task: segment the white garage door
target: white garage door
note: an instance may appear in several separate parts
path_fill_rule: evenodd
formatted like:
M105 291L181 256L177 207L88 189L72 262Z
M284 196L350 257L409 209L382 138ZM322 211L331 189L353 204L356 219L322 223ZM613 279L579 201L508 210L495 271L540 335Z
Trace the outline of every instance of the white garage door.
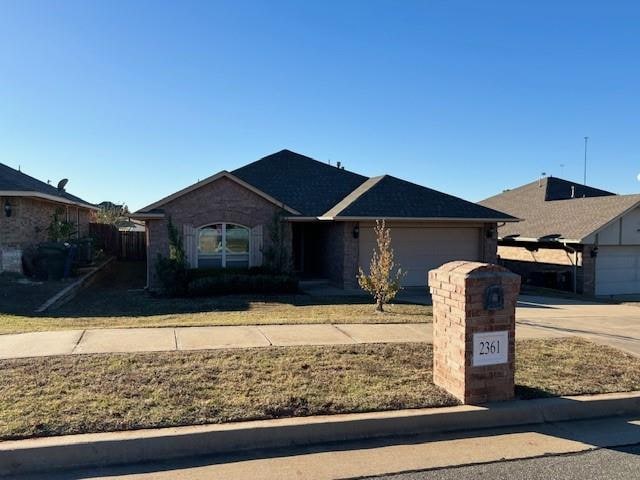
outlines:
M427 282L427 272L447 262L455 260L468 260L477 261L481 259L480 248L480 230L476 228L443 228L397 227L391 226L391 233L396 265L401 267L403 271L407 272L403 282L403 286L425 286ZM368 272L373 250L376 244L372 227L361 227L360 232L359 257L359 265Z
M640 247L636 246L601 246L596 257L596 295L635 294L640 293Z

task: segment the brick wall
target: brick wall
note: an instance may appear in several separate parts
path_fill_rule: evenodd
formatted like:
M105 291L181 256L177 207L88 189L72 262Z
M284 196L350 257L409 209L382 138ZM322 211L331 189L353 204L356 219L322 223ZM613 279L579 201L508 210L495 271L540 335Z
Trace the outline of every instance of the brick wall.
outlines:
M513 246L508 246L500 245L498 248L498 254L501 259L553 264L564 265L573 265L574 261L573 254L562 249L554 248L540 248L536 251L530 251L523 247ZM580 257L577 264L580 265Z
M488 223L483 226L481 233L482 235L482 261L488 263L497 263L497 223Z
M596 269L596 265L597 257L590 257L589 248L587 248L584 254L581 254L582 264L581 275L578 277L579 279L580 292L589 295L595 295Z
M51 202L32 197L6 197L0 199L0 204L3 208L0 212L0 251L4 252L4 261L0 260L0 271L4 270L20 271L21 263L15 261L16 255L20 258L21 253L25 247L49 240L47 230L57 209L62 209L61 219L66 220L68 211L68 220L76 224L80 237L88 234L90 210ZM12 209L12 216L6 217L4 213L4 206L6 199L10 202ZM80 220L78 225L78 213Z
M537 250L531 251L523 246L499 245L498 252L501 264L522 276L524 284L529 284L573 291L573 281L568 281L563 285L540 285L541 277L545 275L562 274L556 278L572 278L576 274L576 282L577 292L591 295L595 294L595 259L590 256L590 246L574 246L578 250L577 255L562 248L551 248L537 247ZM577 267L574 272L574 262Z
M223 177L215 181L190 192L169 202L161 207L165 213L165 218L170 218L181 234L185 223L197 228L221 222L238 224L250 228L260 225L264 225L263 238L263 248L267 248L269 244L269 225L280 208L246 188L227 178ZM155 262L158 254L168 256L169 248L167 232L167 220L147 220L147 231L148 285L153 291L159 287L155 271ZM289 253L291 253L291 225L287 223L286 237Z
M341 288L350 289L357 288L357 281L356 277L358 270L359 240L353 236L354 229L358 224L358 222L332 222L326 224L322 230L321 249L317 254L322 256L323 262L320 274L327 278L335 285Z
M497 265L474 262L454 261L429 272L429 285L433 303L433 337L434 357L433 361L434 383L445 389L464 403L480 403L512 399L514 394L515 350L515 309L520 283L520 277ZM509 348L507 363L483 366L473 366L473 335L478 332L507 331ZM490 285L500 285L504 293L504 308L493 311L485 310L485 291Z

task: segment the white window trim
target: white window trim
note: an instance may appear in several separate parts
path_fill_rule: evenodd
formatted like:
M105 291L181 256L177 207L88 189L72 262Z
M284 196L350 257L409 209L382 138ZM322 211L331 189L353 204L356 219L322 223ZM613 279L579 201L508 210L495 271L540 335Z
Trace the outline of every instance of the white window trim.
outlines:
M248 265L252 265L252 241L251 228L241 224L228 222L214 222L201 226L197 229L198 235L197 234L196 268L200 268L199 262L201 254L199 250L200 234L203 229L217 225L222 225L222 241L221 262L221 268L225 269L226 267L227 254L226 249L226 229L227 225L231 225L241 227L245 229L249 232L249 236L248 240L249 242L247 256L248 254ZM213 257L218 254L205 254L203 255Z

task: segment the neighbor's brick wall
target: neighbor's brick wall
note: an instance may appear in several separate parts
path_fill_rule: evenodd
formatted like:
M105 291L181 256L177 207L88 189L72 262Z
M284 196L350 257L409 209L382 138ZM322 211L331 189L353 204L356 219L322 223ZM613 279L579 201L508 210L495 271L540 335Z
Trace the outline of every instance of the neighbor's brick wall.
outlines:
M568 272L573 275L574 254L560 248L540 248L536 251L529 251L524 247L499 245L498 250L501 264L519 274L523 277L523 283L529 283L532 273L544 271L549 272ZM577 253L577 292L589 295L595 295L595 263L597 259L591 258L590 253L591 246L576 246L576 248L584 250Z
M29 197L7 197L0 199L0 205L2 209L0 213L0 257L0 270L21 271L21 253L26 247L48 240L47 228L50 224L56 209L62 209L61 219L67 219L68 210L68 220L76 224L80 236L88 235L90 211L73 206L68 206ZM12 206L12 217L6 217L4 213L4 204L7 199ZM80 216L80 222L78 225L78 211Z
M482 235L482 261L488 263L497 263L497 223L488 223L483 226L481 233ZM489 236L489 232L491 232L491 236Z
M514 394L515 350L515 308L520 285L520 277L497 265L474 262L454 261L429 272L429 285L433 303L433 340L434 356L433 361L434 383L445 389L464 403L482 403L512 399ZM479 332L502 331L509 331L509 349L508 362L504 364L473 367L473 334ZM495 284L502 285L504 293L504 309L497 311L484 310L485 288Z
M590 248L588 245L581 255L582 261L581 275L579 275L579 285L581 293L588 295L595 295L596 267L597 257L593 258L590 254Z
M498 248L498 254L501 259L530 262L545 263L563 265L574 265L573 254L562 249L540 248L536 251L530 251L523 247L513 246L506 246L500 245ZM580 267L580 256L579 254L578 264Z
M181 196L162 206L166 218L170 218L182 235L184 224L189 224L196 228L221 222L233 223L252 228L259 225L263 225L263 248L267 248L269 244L269 226L275 214L280 211L279 207L233 181L223 177L198 189ZM153 290L159 287L155 270L155 261L158 254L167 256L169 251L166 220L147 220L148 270L149 288ZM291 226L287 223L286 234L286 244L291 255Z
M0 214L0 246L7 247L15 247L24 248L30 245L47 240L47 229L56 210L60 206L53 203L42 201L34 198L20 197L10 197L8 199L12 206L12 217L6 217L3 210ZM6 199L2 197L0 203L3 207Z

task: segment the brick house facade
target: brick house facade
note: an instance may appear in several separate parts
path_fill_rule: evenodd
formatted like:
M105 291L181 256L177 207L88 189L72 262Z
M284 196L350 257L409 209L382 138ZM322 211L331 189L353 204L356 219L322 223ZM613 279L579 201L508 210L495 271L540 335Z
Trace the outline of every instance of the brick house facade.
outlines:
M325 278L338 287L349 289L357 288L358 267L368 268L372 246L372 232L376 219L386 219L397 236L392 235L398 263L412 271L411 283L406 279L406 286L426 286L428 270L454 259L493 262L496 258L496 222L515 221L511 216L389 176L367 178L289 151L283 150L232 172L223 171L160 200L134 213L131 217L145 221L147 237L147 287L154 291L160 287L156 271L157 258L169 256L168 224L169 218L181 236L189 268L227 268L231 265L264 266L264 254L270 247L270 232L275 216L283 223L283 246L295 273L305 278Z
M175 199L163 205L164 217L157 219L147 219L147 260L148 287L153 290L159 287L155 267L155 263L158 256L168 257L169 253L168 229L168 219L174 224L183 237L183 244L187 253L191 252L191 267L197 268L197 256L193 254L198 246L188 244L197 240L195 236L187 239L188 233L192 228L197 232L200 228L221 223L228 223L243 226L255 231L256 227L262 227L262 235L254 234L250 240L260 245L254 245L254 255L258 255L257 249L268 249L270 238L268 229L274 218L281 210L278 206L233 181L223 177ZM286 235L290 243L290 227L288 223ZM250 263L257 264L259 260L255 259Z

